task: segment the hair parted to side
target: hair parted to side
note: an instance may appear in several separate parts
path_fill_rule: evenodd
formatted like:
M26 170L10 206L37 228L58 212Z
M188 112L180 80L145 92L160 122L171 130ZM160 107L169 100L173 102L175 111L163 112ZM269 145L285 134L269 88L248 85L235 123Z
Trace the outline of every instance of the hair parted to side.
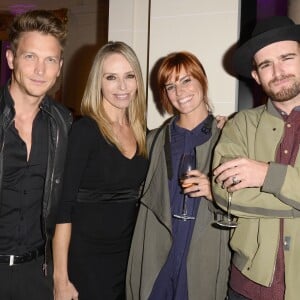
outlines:
M61 47L62 53L66 43L67 34L67 30L65 25L61 19L56 16L53 12L45 10L32 10L19 15L15 17L13 23L9 28L8 33L11 49L15 54L18 47L18 43L21 35L25 32L29 32L36 31L44 34L48 34L54 36L59 42Z
M103 106L103 96L101 91L103 75L103 62L108 56L117 53L123 55L132 67L137 83L137 91L136 96L130 103L126 112L128 121L134 133L138 147L138 154L146 156L146 100L142 73L139 61L133 49L125 43L120 41L110 41L101 48L97 53L94 59L93 63L87 82L81 104L81 111L82 115L91 117L96 121L101 132L105 139L116 146L122 152L122 148L117 138L113 133L111 121Z
M205 70L203 66L196 56L189 52L185 51L179 52L173 52L167 55L163 60L160 66L159 66L157 79L159 91L160 99L162 106L167 113L172 114L179 114L176 110L172 105L169 100L165 86L168 82L175 71L176 77L176 81L178 80L180 72L183 68L190 75L200 82L203 90L204 100L208 110L210 112L212 111L212 107L207 97L208 91L208 82Z

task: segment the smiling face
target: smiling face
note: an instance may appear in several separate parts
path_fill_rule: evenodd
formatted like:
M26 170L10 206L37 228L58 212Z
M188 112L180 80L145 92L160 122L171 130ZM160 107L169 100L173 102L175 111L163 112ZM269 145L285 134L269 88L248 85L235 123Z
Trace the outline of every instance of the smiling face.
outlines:
M15 55L11 50L7 50L6 55L8 64L12 72L12 79L10 89L11 92L15 98L22 97L30 97L39 101L43 98L48 91L53 87L60 72L62 64L61 55L61 48L57 39L50 35L46 35L35 31L33 32L26 32L21 35Z
M256 66L256 70L252 71L252 75L256 82L261 85L265 92L273 101L280 102L286 102L291 100L300 99L300 50L299 43L295 41L283 41L279 42L273 43L261 49L255 54L254 59Z
M103 62L103 74L101 87L103 98L103 104L106 109L126 109L129 105L131 101L135 98L137 91L137 82L135 74L132 67L123 55L116 53L106 56Z
M189 74L185 69L186 68L182 68L178 74L174 70L168 81L165 85L166 92L169 100L176 109L180 114L189 115L196 113L198 114L199 110L203 113L207 114L207 108L205 103L203 89L199 81Z

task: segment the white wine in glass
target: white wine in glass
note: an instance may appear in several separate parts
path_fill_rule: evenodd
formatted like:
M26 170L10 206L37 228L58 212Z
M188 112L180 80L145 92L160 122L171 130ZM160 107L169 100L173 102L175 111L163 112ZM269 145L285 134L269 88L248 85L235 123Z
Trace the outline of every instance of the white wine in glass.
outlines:
M195 156L192 154L183 154L181 158L180 164L179 167L179 181L180 183L182 188L186 188L191 186L194 184L183 185L182 182L186 179L190 177L192 177L188 174L191 170L195 169ZM174 214L173 217L180 219L184 221L196 219L194 218L196 217L188 215L187 206L187 198L186 200L187 195L185 194L184 193L183 200L182 210L181 214Z
M231 214L231 205L233 192L227 192L228 194L227 211L227 215L225 216L220 220L216 221L216 224L219 226L229 228L233 228L237 227L238 224L237 223L233 218ZM222 156L220 162L221 164L231 160L235 158L234 157L228 156Z

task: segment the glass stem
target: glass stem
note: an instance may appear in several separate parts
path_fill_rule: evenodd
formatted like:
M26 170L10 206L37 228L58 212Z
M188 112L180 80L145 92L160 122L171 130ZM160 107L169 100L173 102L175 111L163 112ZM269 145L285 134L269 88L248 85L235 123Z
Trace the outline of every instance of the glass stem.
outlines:
M228 192L228 197L227 212L227 217L229 221L232 221L231 214L231 208L232 194L233 194L232 192Z
M183 216L187 216L187 205L186 198L186 194L184 194L183 203L182 212Z

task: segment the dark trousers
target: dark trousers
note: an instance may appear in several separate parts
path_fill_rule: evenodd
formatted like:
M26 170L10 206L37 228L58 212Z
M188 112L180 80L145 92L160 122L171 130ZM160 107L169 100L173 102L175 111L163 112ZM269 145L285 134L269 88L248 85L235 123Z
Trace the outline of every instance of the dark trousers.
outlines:
M230 300L249 300L249 299L240 294L236 292L230 288L229 288L228 292L228 296L227 299Z
M17 265L11 266L4 264L0 264L0 300L53 300L53 268L51 263L48 269L48 276L44 276L42 268L43 260L43 256L29 262Z

